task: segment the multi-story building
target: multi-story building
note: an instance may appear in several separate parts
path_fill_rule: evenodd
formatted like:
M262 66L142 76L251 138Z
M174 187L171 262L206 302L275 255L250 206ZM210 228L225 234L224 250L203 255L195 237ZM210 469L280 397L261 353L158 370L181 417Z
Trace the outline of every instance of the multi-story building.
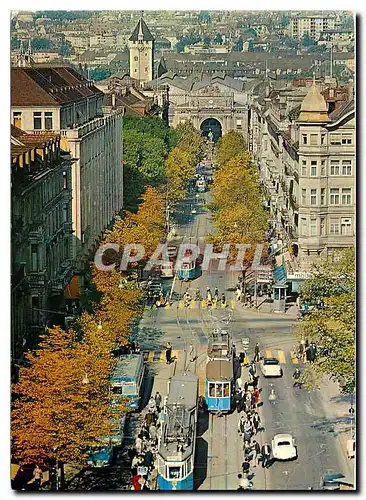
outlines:
M308 15L304 14L297 15L290 19L289 28L289 32L292 37L300 39L306 34L307 34L316 41L322 32L328 29L334 29L335 25L336 16L328 13L323 15L321 14Z
M130 59L130 76L135 79L139 80L140 84L153 80L154 76L153 72L154 66L154 38L142 17L141 17L129 40L128 47L129 45Z
M323 96L314 82L300 104L296 105L301 97L299 90L292 89L292 103L289 110L289 95L291 90L273 91L264 98L257 100L250 110L249 128L250 148L257 162L261 177L268 199L272 221L280 240L289 242L292 255L292 267L306 269L316 256L323 252L329 254L338 249L351 246L355 243L355 114L352 86L346 87L339 92L335 89L326 89Z
M73 160L71 176L72 194L72 228L74 234L72 252L72 258L82 258L92 251L104 230L122 208L123 202L122 128L123 112L115 110L103 117L102 109L104 94L89 81L70 68L64 67L32 67L28 68L13 68L11 75L11 119L13 124L27 132L40 134L48 130L61 134L61 147L70 153Z
M59 134L44 131L38 134L27 134L16 127L12 126L11 149L11 185L12 281L11 292L12 356L13 360L21 358L23 352L34 345L40 333L44 333L44 327L51 323L61 323L64 318L64 289L71 280L73 271L72 260L71 187L71 164L70 155L62 151L60 146L61 138Z

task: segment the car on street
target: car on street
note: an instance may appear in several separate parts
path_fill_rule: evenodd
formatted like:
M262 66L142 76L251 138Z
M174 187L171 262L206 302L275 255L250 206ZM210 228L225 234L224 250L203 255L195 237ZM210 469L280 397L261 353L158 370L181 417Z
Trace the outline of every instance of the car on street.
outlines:
M278 359L273 357L269 358L264 357L261 361L260 364L260 368L262 373L264 377L281 377L282 375L282 371L280 363Z
M294 439L291 434L278 434L273 437L272 442L272 450L273 458L277 460L289 460L293 459L297 457L297 451L296 447L294 443Z

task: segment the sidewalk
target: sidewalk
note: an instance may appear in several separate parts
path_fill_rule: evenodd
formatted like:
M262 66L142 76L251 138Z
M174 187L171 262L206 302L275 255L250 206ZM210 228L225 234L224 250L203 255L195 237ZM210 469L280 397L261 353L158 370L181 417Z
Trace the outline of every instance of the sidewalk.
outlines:
M341 394L338 385L324 376L320 389L323 404L324 414L329 417L334 432L334 436L337 440L340 451L340 458L343 463L344 469L338 472L355 479L355 459L349 459L347 456L347 442L351 437L351 415L349 412L351 405L351 395L345 394ZM353 418L354 422L352 424L354 434L355 431L355 418ZM353 406L355 408L355 400Z

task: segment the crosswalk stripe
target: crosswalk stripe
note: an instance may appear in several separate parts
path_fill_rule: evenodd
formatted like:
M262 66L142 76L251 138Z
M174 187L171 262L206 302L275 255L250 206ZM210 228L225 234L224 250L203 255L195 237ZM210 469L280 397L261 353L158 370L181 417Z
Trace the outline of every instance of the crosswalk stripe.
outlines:
M196 300L192 300L190 304L190 309L195 309L196 304L195 301Z
M217 308L217 301L216 300L212 302L212 308Z
M278 350L277 355L278 358L281 364L286 364L286 358L284 352L282 350Z
M170 309L171 307L169 302L166 302L165 309Z
M290 351L290 354L292 363L297 364L299 363L299 361L294 352L295 351Z
M165 351L161 351L160 354L160 361L166 361Z
M178 359L179 355L179 350L172 350L172 358Z
M201 306L203 309L207 307L207 303L206 300L202 300L201 305Z
M265 353L265 357L270 358L272 357L272 352L268 350L266 350Z
M152 362L154 357L154 351L149 351L148 356L147 362L148 360L148 362Z
M233 299L230 299L230 305L231 309L234 309L235 305L235 303Z
M179 309L183 309L184 307L184 301L179 301Z

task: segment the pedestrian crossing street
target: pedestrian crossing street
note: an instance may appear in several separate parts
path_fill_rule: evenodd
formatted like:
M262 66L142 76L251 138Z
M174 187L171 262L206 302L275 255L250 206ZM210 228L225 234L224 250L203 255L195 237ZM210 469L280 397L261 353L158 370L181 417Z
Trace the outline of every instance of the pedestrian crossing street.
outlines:
M198 301L194 300L191 300L190 305L187 307L190 309L206 309L208 308L207 301L205 300ZM221 301L213 301L211 306L208 306L212 308L212 309L223 308ZM236 308L235 307L235 300L231 299L227 301L227 305L224 307L229 307L232 309ZM180 309L184 309L186 308L184 300L180 300L178 304L178 308ZM166 308L173 307L168 304L164 307Z
M264 350L262 354L266 357L274 357L278 359L281 365L298 365L299 361L294 351L284 352L286 351L274 349L276 350ZM165 350L149 350L147 351L143 351L144 359L147 363L160 362L166 363ZM172 357L177 359L184 354L184 349L172 350Z

